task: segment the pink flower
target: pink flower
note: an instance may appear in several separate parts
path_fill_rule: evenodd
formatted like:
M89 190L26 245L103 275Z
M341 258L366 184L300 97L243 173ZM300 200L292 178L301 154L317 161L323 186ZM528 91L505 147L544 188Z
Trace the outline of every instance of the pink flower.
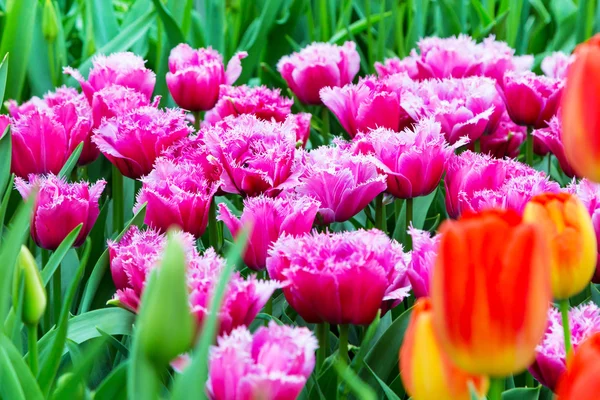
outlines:
M8 100L5 104L10 114L14 119L33 110L40 109L45 109L53 107L80 96L76 89L63 86L60 87L56 88L54 92L49 92L44 95L42 100L36 96L25 102L20 105L14 100Z
M209 378L207 384L207 391L211 400L251 399L272 400L293 400L298 397L315 366L315 351L318 347L317 342L311 331L304 327L280 326L271 321L267 327L260 327L253 336L248 329L243 327L233 330L230 335L217 338L217 345L211 348L209 358Z
M2 138L6 129L11 123L11 119L6 115L0 115L0 138Z
M358 84L351 84L341 87L325 87L321 92L321 98L323 103L337 118L344 129L353 137L359 132L367 132L371 129L382 127L396 131L400 131L418 119L417 109L420 109L422 100L408 92L417 86L405 75L399 74L380 79L373 77L367 77L360 80Z
M299 143L304 148L308 141L310 134L310 127L312 116L312 114L308 113L300 113L296 114L290 114L287 116L287 120L290 120L293 125L296 136L297 147Z
M191 164L200 169L206 180L210 183L221 185L221 176L223 172L223 168L218 159L211 155L207 147L201 137L197 135L194 135L185 137L168 148L164 152L164 158L171 160L174 164L187 163ZM221 190L216 195L224 195Z
M242 115L238 117L228 117L216 125L205 129L203 133L203 139L212 155L220 161L224 169L222 176L223 182L223 190L228 193L235 193L247 196L255 196L262 193L272 196L278 195L282 190L293 187L298 183L298 178L302 171L299 155L296 151L296 131L292 121L288 120L282 123L261 120L252 115Z
M586 207L592 219L593 226L596 233L596 238L598 243L598 247L600 250L600 185L587 180L588 179L583 179L577 184L573 183L566 189L571 193L575 194L582 202ZM592 279L593 283L600 283L600 254L599 252L596 271Z
M360 68L360 57L356 49L355 43L349 41L340 46L327 43L312 43L299 52L283 57L278 63L277 68L291 89L301 102L308 104L321 104L320 90L325 87L340 87L351 83Z
M406 73L411 79L417 79L419 74L417 66L417 60L419 57L414 48L409 55L403 59L393 58L389 58L384 61L384 63L376 62L375 65L375 69L379 77L384 78L388 76L400 73Z
M538 129L546 127L549 121L557 112L560 102L563 86L563 80L550 78L545 76L539 76L530 71L518 73L512 72L505 74L503 82L503 88L500 93L505 102L508 113L513 121L519 125L532 126Z
M409 230L412 240L413 249L410 253L410 261L407 273L413 292L416 298L425 297L429 296L430 281L437 254L438 247L441 235L430 236L429 232L416 229L411 226Z
M224 222L227 227L235 238L243 226L249 224L253 227L244 256L244 262L250 268L257 271L265 269L266 265L267 251L276 240L283 234L298 236L310 232L320 204L309 196L292 196L273 198L260 196L245 198L244 207L241 218L234 216L227 206L223 203L218 204L220 214L218 219Z
M540 383L554 391L560 377L566 369L566 361L562 320L561 313L553 307L548 310L548 326L544 337L542 341L536 348L536 358L534 363L529 367L529 371ZM600 330L600 309L594 304L590 302L571 309L569 312L569 325L571 333L571 342L574 350L590 336Z
M563 172L570 177L575 177L576 173L567 160L561 138L562 124L558 116L554 116L548 123L548 127L532 131L533 136L540 141L542 145L548 149L551 153L555 155Z
M198 49L194 49L183 43L172 49L169 58L169 71L166 76L167 85L174 100L179 106L190 111L197 111L208 110L214 107L219 97L219 91L222 84L232 85L242 73L241 60L247 56L247 52L238 52L232 58L225 69L221 55L210 47Z
M281 96L279 89L270 89L265 86L249 87L247 85L235 86L222 85L219 94L219 99L214 108L207 112L204 119L205 122L212 125L230 115L237 116L243 114L252 114L261 119L269 121L273 119L278 122L283 122L291 112L291 108L293 104L293 100L289 98Z
M74 229L80 224L84 224L73 246L81 246L92 228L99 214L99 207L98 202L106 183L103 179L90 186L88 182L67 183L65 180L51 174L46 176L29 175L29 183L19 177L15 178L15 186L23 198L27 199L34 188L38 190L31 221L31 235L36 244L44 249L55 250L68 235Z
M193 235L197 238L203 235L208 223L208 216L210 204L221 182L212 182L207 179L206 172L202 166L187 162L177 162L164 158L158 158L151 173L141 179L142 187L137 196L135 210L137 210L146 202L146 213L144 222L148 225L163 232L173 225L178 226L183 230Z
M137 179L151 172L155 161L165 149L179 140L185 138L192 132L192 128L188 125L183 111L179 109L170 109L162 110L149 106L145 106L104 121L96 131L93 140L100 150L119 170L123 175L133 179Z
M567 71L569 66L573 63L575 59L575 55L572 55L561 52L554 52L547 56L542 60L541 65L541 69L543 73L547 76L551 78L562 79L566 78Z
M87 82L83 77L79 71L69 67L64 67L64 73L70 75L80 83L83 92L87 98L89 103L92 104L94 94L102 89L112 85L118 85L130 88L140 93L149 101L155 86L156 78L155 73L151 70L145 67L145 61L140 57L130 52L122 52L120 53L113 53L108 56L100 54L95 56L92 61L93 65L89 73Z
M366 134L360 134L356 136L352 144L356 152L374 155L376 165L387 177L387 191L397 198L412 198L429 194L437 187L445 170L445 166L449 157L453 154L454 148L449 146L440 130L440 125L431 119L422 119L413 130L407 129L399 133L383 128L376 129ZM464 142L458 142L459 147Z
M314 197L321 203L317 220L322 224L328 225L334 222L345 222L361 211L379 194L386 190L386 175L380 173L373 161L373 157L362 155L353 155L350 149L343 149L339 147L321 147L308 153L306 170L299 183L295 188L296 192Z
M141 230L133 225L118 242L108 240L108 247L111 273L116 289L115 298L119 305L132 311L137 312L147 277L151 270L159 265L166 245L166 235L152 229ZM187 262L195 260L198 256L194 243L194 239L190 234L180 231L175 233L185 249Z
M284 283L283 291L287 301L307 323L319 323L367 325L371 323L380 308L385 312L397 304L408 295L410 288L406 274L406 258L401 245L389 239L383 232L374 229L369 231L362 230L337 233L313 233L301 237L283 236L276 242L270 252L267 261L267 269L271 277Z
M484 134L479 138L480 150L481 153L490 155L496 158L505 158L503 157L515 158L519 155L521 144L525 141L527 128L522 126L516 125L505 111L496 127L490 134ZM467 148L474 152L475 145L475 141L468 143Z
M450 217L457 218L466 210L475 211L490 208L507 208L522 212L525 205L532 196L546 192L560 192L560 186L555 182L549 181L545 174L517 161L509 159L494 159L490 156L467 151L458 156L450 157L445 180L446 196L446 208Z
M117 85L110 85L100 90L94 94L91 102L93 118L93 127L98 128L102 123L106 119L126 114L140 107L148 106L157 107L160 100L158 95L152 103L142 94L133 89Z

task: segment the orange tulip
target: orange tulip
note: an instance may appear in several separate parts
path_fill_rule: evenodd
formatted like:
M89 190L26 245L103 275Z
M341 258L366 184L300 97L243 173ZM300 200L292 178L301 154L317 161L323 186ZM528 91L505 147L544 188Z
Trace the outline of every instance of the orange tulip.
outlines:
M447 220L440 229L442 236L432 278L432 295L434 327L443 349L458 366L469 373L501 377L522 371L531 364L535 357L535 347L541 341L546 327L547 313L551 298L548 242L537 225L523 223L520 214L510 210L488 210L480 213L466 213L458 221Z
M600 396L600 381L598 378L600 375L600 333L596 333L588 338L585 342L581 344L575 352L572 359L568 363L567 370L560 378L556 392L558 400L597 400Z
M564 89L562 101L562 132L561 136L567 158L570 164L578 174L594 181L600 182L600 50L600 35L596 35L588 41L578 46L575 51L576 58L568 71L566 85Z
M414 400L436 400L441 399L470 400L469 381L480 397L486 393L490 382L487 377L470 375L460 369L452 363L446 354L442 351L433 331L431 302L429 298L421 298L415 304L399 355L401 376L404 386Z
M543 231L547 236L550 244L552 260L551 265L551 276L553 296L557 299L566 299L582 291L590 281L595 271L597 260L597 243L594 228L589 213L583 204L576 196L565 193L557 194L544 194L536 196L529 201L525 208L523 217L524 221L539 224Z

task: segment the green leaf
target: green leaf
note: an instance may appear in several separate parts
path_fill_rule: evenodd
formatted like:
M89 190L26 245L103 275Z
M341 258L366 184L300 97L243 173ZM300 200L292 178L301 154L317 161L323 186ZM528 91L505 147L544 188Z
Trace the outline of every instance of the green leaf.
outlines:
M12 179L11 178L10 166L11 167L12 140L10 132L10 125L6 127L0 139L0 196L4 195L5 191L12 191L12 185L7 186L7 182Z
M38 384L24 360L22 355L5 335L0 335L0 347L5 353L20 383L23 392L27 400L41 400L44 398L41 392ZM0 377L0 386L4 383L4 379ZM5 399L12 399L12 397L0 396ZM0 366L0 370L5 369Z
M336 358L333 365L337 373L348 386L357 396L357 398L364 400L376 400L377 398L375 393L371 387L357 376L352 369L347 366L340 360Z
M0 396L4 399L26 400L25 395L16 372L14 368L11 364L10 360L4 348L0 347Z
M0 105L3 104L5 91L6 89L7 77L9 61L8 62L9 56L9 54L7 53L0 64Z
M595 304L600 307L600 290L599 292L598 287L596 284L590 283L591 295L591 299L593 302Z
M2 201L0 205L0 237L2 237L2 234L4 229L4 225L6 213L9 202L11 195L14 192L11 190L7 190L4 194ZM14 175L12 174L11 173L9 182L8 187L12 188L13 187Z
M130 362L126 361L115 368L98 386L94 395L94 400L127 400L127 372Z
M20 98L24 83L32 45L33 31L31 28L35 23L36 11L38 4L38 0L9 0L7 6L0 46L0 57L10 53L8 65L10 72L10 76L6 83L6 96L11 99L21 100Z
M92 11L92 20L94 36L94 39L96 47L101 47L105 45L119 33L119 28L114 10L112 1L100 0L86 0L86 7L89 7Z
M360 33L366 30L368 26L367 20L368 19L364 18L349 25L349 29L344 29L337 32L329 39L329 43L340 43L349 39L349 35L355 35ZM382 19L388 18L392 16L391 10L386 12L377 14L370 15L370 23L373 24L378 23Z
M82 151L84 143L82 141L73 151L64 165L59 172L58 176L63 178L68 179L71 174L73 170L76 166Z
M383 390L385 395L388 400L401 400L399 396L387 385L372 371L372 369L367 366L366 367L370 373L371 372Z
M507 390L502 393L502 400L538 400L540 392L541 386L536 388L518 388Z
M225 54L225 28L226 22L225 18L226 4L223 0L205 0L205 25L205 41L206 45L210 45L222 54ZM263 9L270 7L266 4L263 7Z
M435 197L437 193L438 189L429 194L425 196L421 196L414 199L413 216L413 226L418 229L423 229L424 225L428 212Z
M81 223L70 232L61 243L57 249L53 252L48 261L42 270L42 278L44 285L47 285L58 267L67 253L74 243L83 227L83 223Z
M161 0L152 0L156 8L158 14L162 22L171 48L175 46L180 43L185 43L185 39L177 23L174 19L170 12L166 9Z

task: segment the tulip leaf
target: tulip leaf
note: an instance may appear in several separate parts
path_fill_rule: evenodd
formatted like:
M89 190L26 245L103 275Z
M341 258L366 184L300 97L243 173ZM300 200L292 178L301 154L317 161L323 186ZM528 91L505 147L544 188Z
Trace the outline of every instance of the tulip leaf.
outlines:
M94 397L95 400L127 400L127 372L129 367L130 361L127 361L120 364L100 383L95 392Z
M0 382L3 382L0 386L0 397L5 399L26 400L25 395L17 374L14 368L11 364L10 360L4 348L0 348Z
M0 64L0 105L2 105L4 98L7 80L8 69L9 61L9 54L7 53Z
M12 189L11 190L6 190L3 195L1 204L0 205L0 236L1 238L4 228L4 222L9 201L11 196L13 192L12 190L14 180L14 176L12 173L10 176L9 182L7 187Z
M502 400L538 400L540 393L541 386L536 388L518 388L507 390L502 393Z
M11 166L12 146L12 140L10 132L10 125L6 127L6 128L0 137L0 161L0 182L0 197L7 191L12 190L12 184L7 186L8 181L11 179L11 174L10 170Z
M108 249L106 249L98 259L85 286L79 310L80 314L87 312L90 308L93 300L105 274L109 267L109 260ZM146 204L143 204L131 220L127 223L122 231L114 240L118 242L121 238L129 229L133 225L140 227L143 223L146 210Z
M333 365L337 373L353 392L357 395L356 397L360 399L367 400L376 400L377 398L375 393L372 388L355 374L353 370L340 360L336 358L334 361Z
M414 199L414 203L413 226L418 229L423 229L425 221L432 203L434 199L437 194L438 189L436 188L433 192L425 196L421 196Z
M345 41L349 39L349 35L355 35L360 33L366 30L368 25L366 17L349 25L349 29L343 29L337 32L329 39L329 43L340 43ZM374 24L378 22L382 19L388 18L392 16L391 10L386 12L377 14L370 15L370 23Z
M82 151L84 143L82 141L73 151L59 173L58 176L63 178L68 179L71 174L73 170L76 166Z
M367 370L373 375L383 390L385 395L388 400L401 400L399 396L387 385L372 371L372 369L367 366L366 365Z
M163 24L168 41L171 48L175 46L180 43L185 43L185 39L177 23L169 11L160 0L152 0L156 8L158 14Z
M83 223L81 223L70 232L61 243L57 249L53 252L48 261L42 270L42 278L44 285L48 284L54 273L66 255L73 245L83 227Z
M226 3L221 0L205 0L205 18L204 23L205 43L213 47L222 54L225 52L225 31L226 21L225 19ZM270 6L269 4L264 4L263 9ZM271 7L277 9L278 7L271 5Z
M28 366L25 362L21 353L5 335L0 334L0 349L2 349L8 359L10 365L17 377L20 383L20 386L24 395L26 400L41 400L44 398L41 392L38 384L35 378L32 374ZM12 397L4 396L0 396L5 399L12 399ZM0 382L4 384L4 378L0 378ZM0 370L4 370L5 366L0 366Z
M102 47L109 42L111 38L115 37L119 32L119 28L114 10L112 1L100 0L86 0L86 6L91 8L92 21L95 45L98 47Z

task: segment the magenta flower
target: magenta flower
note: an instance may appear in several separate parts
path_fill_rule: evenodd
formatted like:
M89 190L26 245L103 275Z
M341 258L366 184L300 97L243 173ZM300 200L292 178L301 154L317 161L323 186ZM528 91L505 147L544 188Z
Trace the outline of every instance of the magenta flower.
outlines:
M241 218L234 216L227 206L223 203L218 204L220 214L218 219L224 222L227 227L235 238L243 226L250 224L253 228L244 255L244 262L250 268L257 271L265 269L268 249L283 234L298 236L310 232L319 207L319 202L308 196L297 196L291 195L286 197L271 198L263 196L255 197L250 197L244 200L244 207Z
M351 324L364 325L371 323L380 308L385 312L396 305L407 296L410 289L406 272L406 258L401 245L389 239L383 232L374 229L369 231L362 230L338 233L313 233L301 237L283 236L276 242L270 252L267 261L267 270L272 278L284 283L283 291L287 301L307 323Z
M417 79L419 74L417 66L417 58L419 57L414 48L409 55L403 59L393 58L389 58L384 61L384 63L376 62L375 65L375 69L379 77L384 78L396 74L407 74L412 79Z
M110 162L114 164L124 176L135 179L148 174L152 169L155 161L169 146L191 134L192 130L185 119L185 113L179 109L170 109L162 110L149 106L145 106L104 121L100 127L95 131L93 141Z
M38 96L34 96L29 100L20 105L14 100L9 100L5 102L6 107L12 117L16 118L33 110L39 109L40 110L53 107L80 96L76 89L63 86L56 88L54 92L49 92L44 95L42 100Z
M172 49L169 58L169 71L166 76L167 85L174 100L179 106L190 111L201 111L213 108L219 97L219 91L222 84L231 85L237 80L242 71L241 60L247 56L247 52L238 52L232 58L225 69L221 55L210 47L198 49L194 49L184 43L182 43Z
M203 133L203 139L212 155L218 159L223 166L223 191L248 196L255 196L263 193L270 196L277 196L282 190L296 186L302 170L299 155L296 150L296 130L292 120L287 120L282 123L262 120L252 115L242 115L238 117L228 117L216 125L205 129Z
M356 43L348 41L341 46L327 43L313 43L304 48L299 52L283 57L278 63L277 68L294 94L305 104L321 104L320 90L325 87L340 87L351 83L360 68L360 57L356 49Z
M297 145L300 144L304 148L306 145L310 136L310 127L312 116L312 114L308 113L300 113L296 114L290 114L287 116L287 120L290 120L293 125L296 136Z
M87 98L89 103L92 104L94 94L109 86L117 85L130 88L142 94L149 101L155 86L156 80L155 72L145 67L145 61L140 57L130 52L122 52L120 53L114 53L107 56L101 54L94 56L92 63L93 65L86 81L78 70L68 67L64 67L64 72L77 80L80 84L83 92Z
M532 134L535 139L539 140L542 145L555 155L562 170L568 177L574 177L577 175L571 166L566 157L561 139L562 125L561 121L558 116L554 116L548 123L548 127L532 131Z
M491 133L482 135L479 139L480 151L481 153L490 155L496 158L505 158L503 157L515 158L519 155L521 144L525 141L527 128L522 126L516 125L505 112L502 116L497 126ZM474 152L475 142L470 142L466 147Z
M311 331L304 327L280 326L271 321L267 327L260 327L253 336L248 329L241 327L224 336L217 339L217 346L211 347L209 359L209 378L207 384L207 391L211 400L251 399L272 400L294 400L298 397L315 366L315 351L318 347L317 342Z
M184 138L174 144L165 150L163 158L171 160L174 164L187 163L194 165L196 168L200 168L205 179L210 183L221 185L221 176L223 172L223 168L219 161L215 157L211 155L207 147L200 136L196 135L192 135ZM224 195L220 189L216 195Z
M594 228L599 250L600 248L600 185L587 180L588 179L583 179L577 184L573 182L567 189L571 193L575 194L582 202L586 207L591 217ZM593 283L600 283L600 254L599 252L596 271L592 279Z
M424 297L428 297L430 292L430 282L441 236L439 235L431 236L429 232L417 229L411 226L408 231L412 238L412 243L413 249L410 253L410 260L407 272L407 275L415 297L417 298Z
M365 134L360 134L354 138L352 145L356 152L373 155L376 165L387 177L387 191L395 197L404 199L427 195L437 187L443 175L447 161L454 151L454 147L448 145L440 129L440 125L431 119L422 119L413 130L407 129L399 133L382 127ZM459 141L456 147L465 143Z
M207 226L209 209L212 199L219 187L220 182L213 182L208 180L205 169L201 165L197 165L190 162L175 162L166 158L158 158L153 170L146 176L141 179L143 185L137 196L135 208L136 212L145 203L147 203L144 223L163 232L173 225L178 227L198 238L203 234Z
M536 358L534 363L529 367L529 371L539 382L553 391L555 390L559 379L566 369L566 360L562 320L561 313L553 307L548 310L548 326L544 337L542 341L536 348ZM569 326L571 333L571 342L574 350L589 337L600 330L600 309L594 304L590 302L571 309L569 311Z
M138 92L133 89L117 85L110 85L94 93L91 104L92 108L93 122L93 127L98 129L104 120L123 115L128 113L135 109L147 106L157 107L160 100L160 96L156 96L152 104L142 93Z
M410 93L417 86L405 74L399 74L383 78L368 77L360 79L358 84L351 84L341 87L325 87L321 92L321 98L323 103L337 118L344 129L353 137L359 132L367 132L371 129L381 127L390 129L394 131L400 131L414 122L420 115L416 112L422 108L422 100L417 96Z
M519 125L532 126L538 129L546 127L549 121L557 112L560 102L563 86L563 80L550 78L545 76L539 76L532 72L527 71L519 73L511 72L505 74L503 82L503 89L499 91L505 103L509 115L514 122Z
M541 65L541 69L543 73L547 76L551 78L560 79L566 79L568 67L572 64L575 59L575 55L571 54L567 54L562 52L554 52L547 56L542 60Z
M243 114L252 114L261 119L270 121L272 119L278 122L283 122L291 112L291 108L293 104L293 99L281 96L279 89L270 89L265 86L249 87L247 85L235 86L222 85L219 94L219 99L214 108L207 112L204 119L205 122L212 125L230 115L237 116Z
M379 172L371 156L359 155L353 155L350 149L344 149L337 147L321 147L311 151L308 155L306 170L294 190L299 193L314 197L321 203L317 220L321 224L328 225L334 222L345 222L361 211L380 193L386 190L386 175Z
M6 115L0 115L0 138L2 138L6 129L11 123L11 118Z
M450 217L456 218L466 211L478 211L488 208L507 208L522 212L525 205L533 196L547 192L560 192L560 186L555 182L549 180L543 172L539 172L526 165L511 159L495 159L490 156L467 151L458 156L454 156L449 159L445 181L446 195L446 208Z
M88 182L67 183L65 180L51 174L46 176L39 176L29 175L29 183L20 178L15 178L15 186L23 198L27 199L34 188L38 190L31 221L31 236L39 247L50 250L55 250L68 235L74 229L80 224L84 224L73 246L82 245L93 226L99 214L99 199L106 184L103 179L90 186Z
M114 297L118 305L134 312L138 311L140 300L146 283L146 279L151 270L159 265L167 242L166 235L152 229L141 230L133 225L118 242L108 240L108 248L112 278L117 290ZM199 256L194 245L194 239L190 234L179 231L175 233L186 252L186 258L188 263Z

